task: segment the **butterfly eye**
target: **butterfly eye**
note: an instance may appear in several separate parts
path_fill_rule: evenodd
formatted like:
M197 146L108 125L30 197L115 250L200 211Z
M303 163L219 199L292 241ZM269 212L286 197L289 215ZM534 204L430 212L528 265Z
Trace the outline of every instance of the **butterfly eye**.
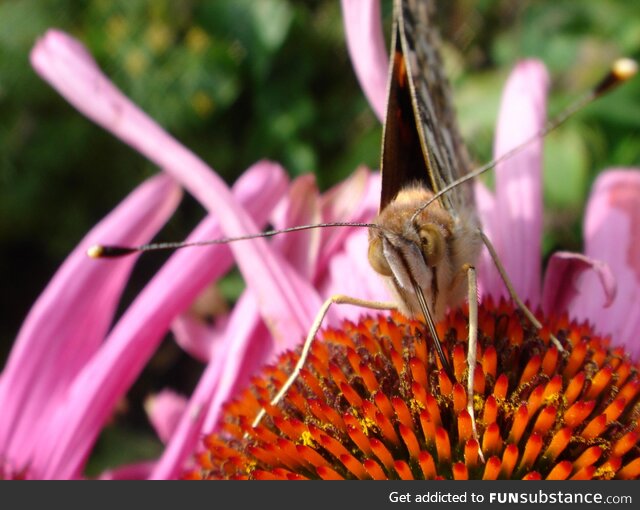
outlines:
M392 271L386 258L384 255L383 251L381 238L377 237L370 240L368 252L368 259L370 264L375 271L384 276L392 276Z
M429 265L436 265L443 257L445 248L444 245L445 241L441 232L435 224L425 224L419 228L419 235L421 242L421 249L424 256Z

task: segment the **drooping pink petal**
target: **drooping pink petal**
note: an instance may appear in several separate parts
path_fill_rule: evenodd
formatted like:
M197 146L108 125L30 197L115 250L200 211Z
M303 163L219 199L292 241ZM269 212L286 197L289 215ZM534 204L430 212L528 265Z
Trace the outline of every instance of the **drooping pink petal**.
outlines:
M281 229L291 226L318 224L322 220L320 212L319 195L314 174L306 174L293 181L286 196L272 217L272 222L275 229ZM305 231L282 234L277 239L279 252L304 278L311 280L316 266L319 254L321 237L321 229L311 229Z
M553 254L546 269L542 297L542 305L544 313L562 313L568 311L571 305L579 294L581 286L579 282L584 273L592 271L599 281L600 287L591 287L587 290L592 294L591 298L595 300L600 293L601 308L607 308L613 303L616 293L616 280L611 270L607 264L601 261L593 259L581 254L565 252L558 252Z
M187 407L187 398L169 389L166 389L156 394L149 396L145 402L145 410L150 422L159 438L163 443L167 443L173 434L180 419Z
M86 101L73 103L81 109L88 108L85 112L90 115L98 113L103 116L94 119L101 123L132 145L160 164L153 156L154 143L164 148L171 147L179 155L168 161L164 161L166 169L175 171L179 174L182 168L192 169L196 166L199 171L198 178L194 180L187 176L187 186L197 196L201 196L201 191L211 185L208 174L203 174L203 170L208 171L201 162L185 151L180 147L174 147L175 143L172 139L167 140L165 132L157 133L158 129L155 124L147 125L151 122L136 110L125 111L132 106L120 96L118 92L108 87L101 87L108 97L109 102L113 107L113 114L105 118L103 110L95 111L92 100L88 106ZM275 305L276 314L279 310L287 310L287 314L298 309L298 305L308 303L313 300L314 293L306 289L295 298L291 294L289 283L294 282L293 287L302 287L300 280L296 281L296 275L287 275L283 279L277 271L282 268L283 264L278 265L264 247L253 251L254 259L244 257L245 263L245 275L252 270L258 274L258 286L262 283L263 293L258 288L258 294L263 296L260 302L267 308L269 304ZM275 328L276 334L286 330L289 335L296 329L300 330L300 326L292 323L288 317L279 317L280 321L285 324ZM257 230L245 224L238 227L237 223L229 229L227 220L227 233L232 234L242 234ZM276 281L275 290L272 286L265 289L265 279L274 274ZM287 303L283 305L276 299L284 294ZM315 303L307 307L306 313L317 308ZM269 322L273 326L279 326L273 322L278 319L277 314L275 320L272 315ZM144 133L147 138L141 140L137 137L140 133ZM233 210L234 204L225 203L224 205ZM210 199L207 205L211 206L211 197L205 197L205 201ZM96 79L106 81L100 74ZM243 212L234 210L235 215L239 215ZM153 135L154 140L149 141L149 135ZM219 198L222 191L216 189ZM127 117L124 112L128 113L133 119ZM125 120L136 121L126 123ZM135 129L130 125L135 124ZM262 244L259 240L256 244ZM242 268L242 259L240 263Z
M603 311L603 303L596 275L586 275L580 280L579 290L580 294L571 305L571 313L579 318L590 319L601 332L611 334L612 340L616 345L625 345L629 351L637 356L640 352L640 344L637 337L637 332L640 328L640 235L640 171L633 169L621 169L605 172L598 178L593 186L586 213L584 229L586 256L606 262L615 276L617 291L613 304Z
M495 198L490 190L479 180L474 183L474 193L477 213L481 221L483 231L491 241L497 239L496 228L496 211ZM495 296L500 296L504 287L504 285L496 271L495 264L487 249L483 248L477 264L478 292L480 296L490 295Z
M233 309L227 330L229 338L218 343L219 348L209 364L194 393L189 405L191 409L198 410L198 420L188 414L184 414L176 433L155 468L152 478L159 479L176 477L183 468L188 455L193 452L201 435L213 431L218 422L222 405L248 383L250 375L263 363L269 361L277 353L263 324L259 319L255 300L250 293L244 293ZM301 224L308 224L319 220L314 179L307 177L296 181L273 220L274 226L281 229ZM308 237L295 234L286 234L272 238L272 247L280 253L288 253L288 258L293 260L293 267L304 274L311 275L317 262L315 258L304 255L304 251L309 249ZM357 215L362 209L363 193L367 188L368 172L360 172L350 185L340 188L358 187L358 193L344 194L335 189L331 193L332 200L324 202L326 209L352 212ZM287 347L295 348L303 338L292 336ZM366 247L360 246L360 256L366 253ZM354 217L339 217L345 221L353 221ZM366 229L356 234L364 234L366 244ZM339 203L338 197L343 197L344 203ZM290 256L300 251L302 256ZM200 413L205 413L206 417L202 421ZM376 283L381 281L374 276Z
M138 188L84 238L63 264L33 307L23 325L5 367L0 385L0 456L5 456L17 464L30 462L36 437L46 435L43 431L49 424L48 417L60 403L69 384L98 348L112 319L123 288L129 277L136 256L115 260L93 260L86 255L87 249L96 243L135 244L147 243L173 212L181 197L180 189L169 176L158 176L147 181ZM41 467L32 463L30 470L37 476Z
M540 137L517 153L496 165L496 215L495 232L492 241L519 296L536 307L540 298L541 272L540 262L542 218L541 173L543 139ZM519 63L509 77L502 99L494 147L494 157L498 159L512 149L520 145L542 129L546 120L546 97L548 85L548 75L543 64L535 60L528 60ZM490 288L502 288L502 296L508 296L505 287L500 285L498 273L494 269L486 276Z
M31 61L37 72L55 88L79 111L135 149L176 178L197 199L211 212L217 216L226 235L237 236L257 233L258 229L244 210L234 199L222 179L198 157L180 144L120 92L98 68L78 42L60 31L50 30L39 40L31 54ZM310 285L288 266L287 262L273 252L263 238L239 245L231 244L234 257L247 283L257 295L260 309L277 341L283 341L292 334L304 334L320 304L320 300Z
M287 177L282 167L266 162L253 166L242 175L234 185L233 190L234 196L250 215L259 227L264 227L273 209L283 198L287 190ZM197 358L205 361L209 360L211 344L216 331L223 326L219 321L213 329L197 323L193 320L177 318L174 324L174 332L178 344ZM225 255L216 260L216 274L224 274L230 269L234 261L229 247L222 249L220 253ZM201 228L209 231L210 239L217 239L223 236L216 216L210 216L203 221Z
M386 95L388 75L388 58L382 29L379 0L341 0L347 42L349 53L361 86L370 104L380 121L383 122L386 114Z
M211 401L209 410L203 424L203 431L207 433L216 429L223 404L243 389L247 387L253 374L266 363L273 362L280 353L275 351L267 329L264 324L259 318L257 304L253 296L249 293L245 293L241 297L232 313L227 332L227 339L238 338L243 340L235 343L226 341L223 345L229 345L229 349L221 354L224 365L216 390ZM292 339L291 349L302 344L304 338Z
M272 214L272 224L275 229L282 229L291 226L320 223L317 188L315 184L315 178L311 175L305 175L295 180ZM211 355L208 351L214 343L219 348L228 325L226 320L221 324L217 318L214 326L205 325L191 318L184 316L174 321L173 331L179 344L199 359L207 361ZM320 230L310 230L297 233L282 234L272 239L281 255L285 257L297 271L310 280L316 264L318 255ZM252 201L245 206L251 211L256 202ZM267 212L263 206L257 209L263 213ZM256 223L262 224L262 220Z
M217 357L212 359L202 376L189 402L188 409L183 415L174 434L150 476L153 479L175 478L183 468L188 457L195 449L202 434L211 431L217 422L222 403L232 396L239 386L246 384L249 376L261 364L265 361L267 354L272 348L268 333L258 315L254 297L246 292L235 306L232 313L228 329L229 337L227 341L221 342L221 349Z
M342 294L361 299L373 301L390 302L389 292L382 279L371 267L367 259L368 247L368 233L365 228L352 233L345 242L343 250L333 255L321 284L322 293L328 297L335 294ZM348 305L334 306L324 326L336 325L343 319L355 320L364 313L377 313L379 312Z
M98 352L83 368L71 385L65 402L57 408L57 412L49 427L52 436L58 439L54 444L44 438L36 443L37 461L46 468L43 476L47 478L69 478L77 475L97 435L119 398L126 392L158 345L174 317L186 309L203 288L221 274L220 257L227 257L228 245L216 245L195 249L187 249L176 252L142 291L115 326ZM190 236L190 240L213 239L215 232L206 221ZM283 171L270 163L260 163L266 170L276 176ZM268 186L252 191L267 195L270 191Z
M381 279L371 268L367 259L368 247L368 232L366 228L358 227L338 227L324 229L320 255L314 280L322 295L327 298L335 294L345 294L356 298L381 301L388 301L388 292ZM379 173L360 167L346 180L333 187L322 196L323 222L370 222L378 212L381 182ZM344 318L354 319L368 311L361 308L346 305L332 307L322 327L336 325Z
M376 215L379 207L381 179L379 172L372 172L364 167L360 167L346 179L323 194L321 198L322 222L370 222ZM323 228L320 257L316 267L315 282L321 281L328 265L334 256L343 250L345 241L349 236L353 235L356 229L347 227Z
M345 179L322 194L321 203L323 221L327 222L348 221L357 221L350 218L358 218L365 214L372 217L377 213L380 200L380 177L379 172L373 172L364 166L360 166ZM328 234L336 231L327 230Z
M193 317L185 312L174 319L171 325L171 329L177 344L184 350L196 359L205 363L214 355L219 342L224 335L228 322L228 316L216 317L213 325L207 324Z

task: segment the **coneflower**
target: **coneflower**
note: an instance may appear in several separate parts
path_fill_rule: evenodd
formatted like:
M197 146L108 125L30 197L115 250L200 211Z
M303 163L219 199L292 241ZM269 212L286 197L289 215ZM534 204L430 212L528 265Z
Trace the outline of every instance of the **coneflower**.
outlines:
M305 368L282 402L272 408L268 402L286 380L299 354L289 351L255 378L250 389L226 405L220 432L206 437L203 450L196 457L199 466L185 476L190 478L289 479L631 479L640 476L639 433L639 368L621 348L611 348L609 339L596 335L589 323L570 321L566 315L541 317L549 327L540 331L528 326L510 304L486 299L480 308L477 365L473 381L477 437L473 435L472 418L467 411L467 316L458 310L437 326L456 377L451 382L428 347L424 325L397 314L364 318L356 324L346 321L340 329L328 329L314 345ZM565 351L561 353L548 339L551 331L560 339ZM268 415L253 428L254 418L263 405Z

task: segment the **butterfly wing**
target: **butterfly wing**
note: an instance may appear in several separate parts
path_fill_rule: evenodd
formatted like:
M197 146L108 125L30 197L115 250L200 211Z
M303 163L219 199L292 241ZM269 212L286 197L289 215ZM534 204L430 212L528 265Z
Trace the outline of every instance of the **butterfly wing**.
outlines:
M392 59L386 120L383 135L382 162L382 190L380 208L381 212L403 187L418 182L435 192L467 173L470 168L467 152L458 129L450 95L448 82L444 74L439 52L440 40L433 23L434 2L430 0L396 0L394 7L394 18L392 40ZM452 215L457 216L464 209L473 208L473 195L470 183L464 183L442 197L442 201Z

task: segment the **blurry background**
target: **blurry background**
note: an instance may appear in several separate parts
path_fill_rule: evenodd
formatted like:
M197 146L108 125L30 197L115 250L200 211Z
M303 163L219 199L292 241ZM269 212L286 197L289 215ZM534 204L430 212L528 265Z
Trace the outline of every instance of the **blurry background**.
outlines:
M0 1L0 345L2 364L24 317L52 274L83 235L137 184L157 171L143 158L83 118L36 76L29 66L28 53L37 37L51 26L68 31L86 44L107 74L139 105L231 182L253 162L265 157L281 162L293 176L314 171L323 189L344 178L361 163L377 169L381 128L360 91L347 56L338 0L224 0L208 1L78 0ZM453 83L462 129L478 164L489 160L499 96L509 71L520 57L539 57L547 64L553 81L549 112L557 112L598 80L613 59L623 55L639 57L640 23L635 2L515 1L461 0L441 3L440 24L446 42L445 59ZM579 249L581 216L590 184L599 171L609 166L640 166L640 78L577 115L545 141L546 252L557 249ZM151 455L158 447L143 417L139 399L169 383L189 392L200 368L185 359L169 341L132 392L128 413L124 404L120 427L109 427L101 443L103 453L124 450L109 448L113 439L135 456ZM189 198L160 237L179 240L202 215L202 209ZM162 257L148 256L137 266L123 307L161 263ZM97 460L94 469L117 460L108 455ZM390 24L390 2L384 2L386 26ZM231 283L229 293L238 293L238 285Z

